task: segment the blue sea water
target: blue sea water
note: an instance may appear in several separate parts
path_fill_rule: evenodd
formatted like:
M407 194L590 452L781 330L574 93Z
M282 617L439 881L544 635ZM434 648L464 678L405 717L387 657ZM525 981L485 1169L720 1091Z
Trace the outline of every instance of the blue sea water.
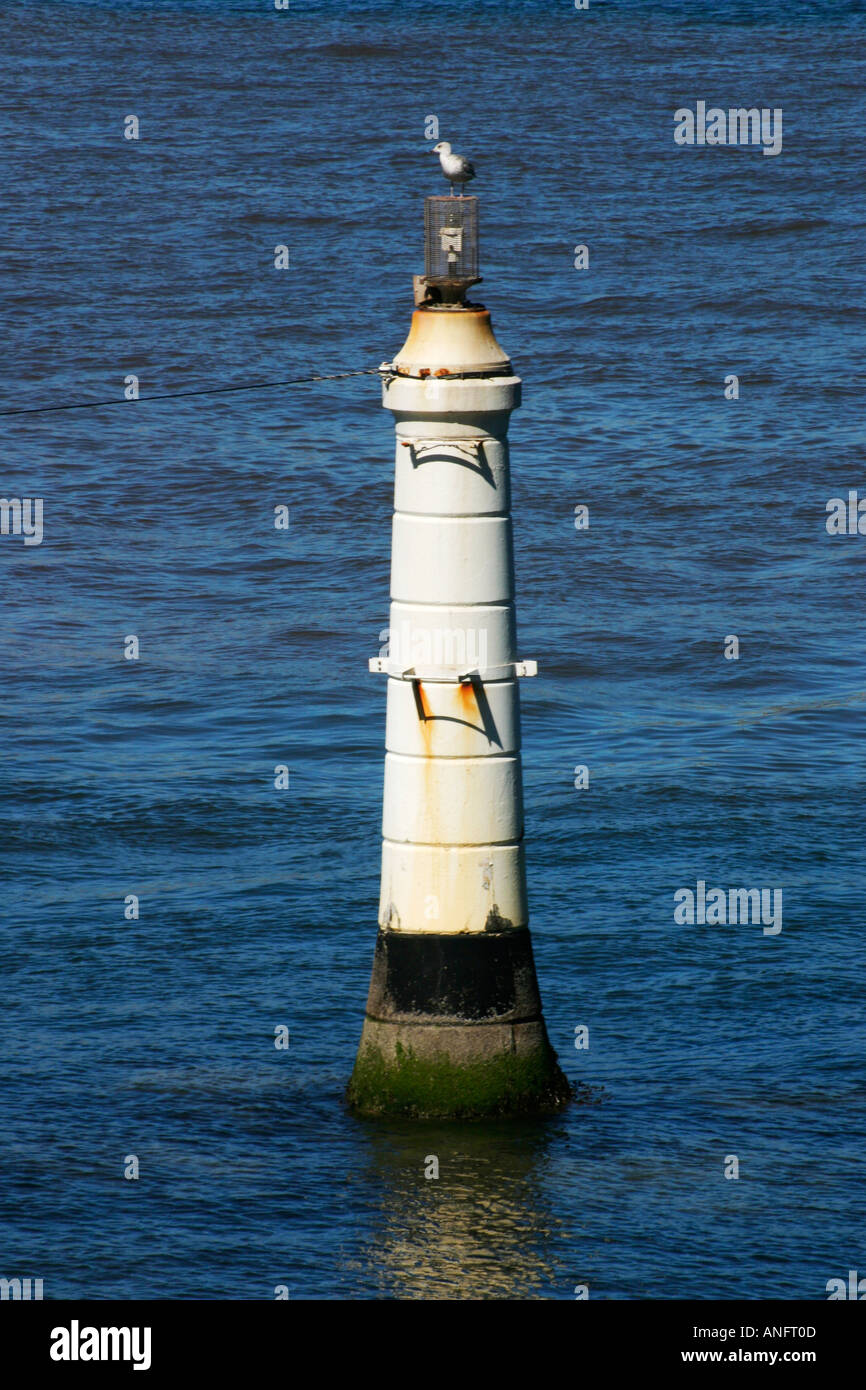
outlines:
M2 4L3 352L0 410L120 397L128 373L141 378L139 403L2 418L2 496L44 498L44 543L1 535L2 613L0 1275L44 1277L46 1297L268 1299L284 1283L294 1298L570 1298L585 1283L591 1298L822 1298L827 1280L866 1267L861 1218L866 1130L862 964L865 537L827 534L826 501L866 485L863 464L865 5L628 0L407 3L156 3ZM548 1026L566 1072L593 1095L548 1124L442 1125L358 1121L341 1101L360 1033L376 928L385 687L365 670L387 620L393 440L375 377L165 402L148 395L378 366L406 337L413 273L423 269L422 197L442 188L424 131L429 114L478 168L485 302L525 384L511 433L521 653L540 660L539 679L522 683L527 852L534 946ZM697 103L784 109L783 152L675 146L672 112ZM783 929L675 924L674 892L706 884L783 888ZM274 530L276 505L290 506L290 531ZM122 658L127 634L140 637L140 660ZM140 117L139 141L122 138L127 114ZM273 789L278 763L290 766L290 790ZM575 765L590 767L590 789L574 789ZM590 269L573 268L577 244L590 246ZM289 270L274 269L275 245L290 247ZM139 895L139 920L124 919L126 895ZM740 637L739 661L722 655L729 633ZM576 1026L589 1026L590 1050L574 1049Z

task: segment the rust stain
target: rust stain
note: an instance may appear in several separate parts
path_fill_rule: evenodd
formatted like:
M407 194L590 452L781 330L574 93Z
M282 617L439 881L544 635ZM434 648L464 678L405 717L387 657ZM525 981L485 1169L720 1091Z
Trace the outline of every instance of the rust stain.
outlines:
M432 716L423 683L419 680L417 686L419 697L424 716L425 721L428 721Z
M434 841L439 838L439 820L436 810L435 758L433 748L435 722L423 684L419 681L416 688L424 717L419 722L424 754L424 762L423 766L425 810L429 826L429 834Z
M430 758L432 754L433 722L432 714L423 684L419 681L417 685L418 696L423 714L423 718L420 722L421 735L424 746L425 757Z
M466 682L458 686L458 699L464 711L469 711L478 707L474 688L471 682Z
M480 712L475 688L472 682L458 684L456 692L456 712L459 717L458 731L460 736L461 750L464 756L472 756L476 750L476 740L479 729Z

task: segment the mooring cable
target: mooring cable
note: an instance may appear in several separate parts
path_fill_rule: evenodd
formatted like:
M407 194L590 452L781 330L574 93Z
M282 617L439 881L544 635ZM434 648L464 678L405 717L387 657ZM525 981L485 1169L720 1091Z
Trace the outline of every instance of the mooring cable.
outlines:
M152 401L170 401L204 396L237 393L320 382L337 381L364 375L381 375L385 364L383 366L328 374L317 374L305 377L263 382L205 388L175 392L164 392L126 397L115 397L94 401L85 401L46 406L17 407L0 410L0 417L9 417L23 414L46 413L145 403ZM473 377L481 374L460 372L439 372L436 377L430 377L431 383ZM535 386L551 384L554 378L533 382Z
M171 392L137 396L132 398L120 397L96 401L89 401L47 406L20 407L0 410L0 416L12 416L27 413L43 413L122 405L127 405L134 401L138 403L161 400L173 400L201 396L260 390L323 381L334 381L357 376L379 374L379 367L329 374L319 374L308 377L219 387L203 388L190 391Z

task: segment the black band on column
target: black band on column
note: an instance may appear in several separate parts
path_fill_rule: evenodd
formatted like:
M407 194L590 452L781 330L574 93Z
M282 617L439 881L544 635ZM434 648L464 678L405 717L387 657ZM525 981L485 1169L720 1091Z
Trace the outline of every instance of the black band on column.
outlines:
M540 1018L541 1008L529 930L522 928L504 932L460 933L399 932L380 928L377 938L367 1010L368 1017L386 1020L399 1018L419 1022L504 1022Z

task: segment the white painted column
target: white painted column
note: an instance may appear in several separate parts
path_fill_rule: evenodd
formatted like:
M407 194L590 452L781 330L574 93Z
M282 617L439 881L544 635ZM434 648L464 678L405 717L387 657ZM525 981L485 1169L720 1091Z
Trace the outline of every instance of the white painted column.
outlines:
M523 818L507 427L510 411L520 402L519 378L506 376L449 380L395 376L384 384L383 403L397 415L395 510L393 525L380 925L406 931L478 932L499 919L519 927L528 922L522 838ZM454 338L453 309L442 327Z
M364 1028L348 1096L364 1112L457 1115L524 1113L559 1108L571 1094L546 1035L531 948L525 879L518 678L535 673L535 662L518 660L515 634L514 585L507 432L511 412L520 402L520 381L494 338L486 309L455 303L417 308L407 343L383 372L383 405L394 413L397 434L389 654L372 659L369 667L388 676L381 891L378 934Z

